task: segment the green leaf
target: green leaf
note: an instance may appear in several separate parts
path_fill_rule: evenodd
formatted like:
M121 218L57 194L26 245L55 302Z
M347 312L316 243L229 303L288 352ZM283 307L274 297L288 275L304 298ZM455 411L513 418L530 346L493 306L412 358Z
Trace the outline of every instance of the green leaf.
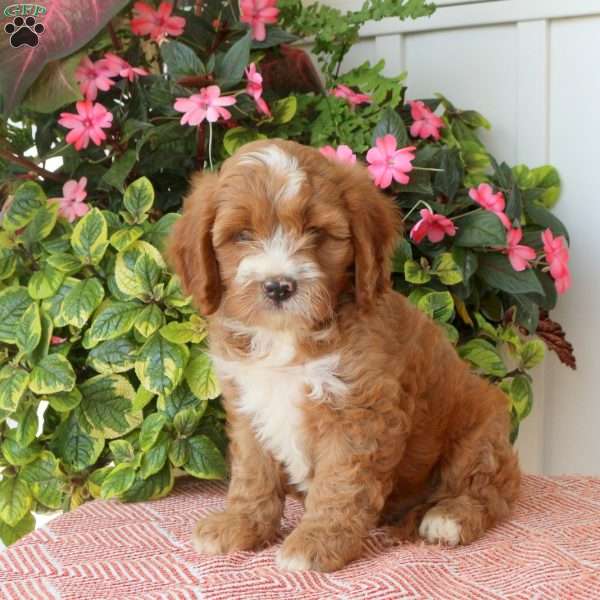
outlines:
M512 381L508 393L513 407L520 421L524 419L530 414L533 403L533 393L531 384L528 378L522 375L517 375Z
M221 60L217 60L215 71L215 75L218 82L222 89L228 89L239 83L249 62L250 50L252 42L252 35L250 29L247 33L233 44L222 58Z
M441 161L440 165L441 171L436 173L434 179L434 189L438 192L440 192L450 200L454 199L460 187L464 177L464 169L461 160L459 150L444 148L441 152Z
M9 546L30 532L34 531L36 524L35 517L29 512L16 524L12 526L0 521L0 539L5 546Z
M2 281L12 277L16 269L17 262L15 253L11 249L7 248L0 248L0 281Z
M458 229L454 240L456 246L467 247L484 247L495 246L506 247L506 231L499 218L494 213L487 211L483 212L472 212L454 222Z
M123 463L115 466L104 479L101 486L101 498L107 499L119 496L127 491L133 485L135 478L135 469L131 464Z
M86 363L100 374L108 374L125 372L134 368L135 361L135 357L138 347L136 343L127 336L124 336L101 343L89 351Z
M468 361L474 366L482 370L485 374L503 378L508 373L500 355L494 346L489 342L482 339L474 338L458 348L459 355L464 359Z
M183 437L188 437L194 433L203 414L194 408L185 408L176 414L173 423L176 431Z
M100 262L108 245L108 228L106 220L104 216L99 209L93 208L78 222L73 231L71 238L71 244L75 252L85 263L95 265Z
M48 315L52 320L55 327L63 327L67 325L62 310L63 300L72 288L79 280L71 277L67 277L52 297L45 299L42 303L42 312Z
M539 339L526 341L521 350L521 360L524 369L532 369L540 364L543 360L545 356L545 344Z
M190 452L188 444L186 439L182 438L178 438L171 441L169 449L169 459L174 466L180 468L188 461Z
M149 229L145 232L145 239L161 252L164 252L167 239L175 222L182 216L177 213L167 213L161 217L158 221L150 225Z
M129 149L120 156L115 159L109 169L104 174L101 179L102 183L114 188L121 192L124 192L124 185L127 178L133 169L138 159L136 149Z
M120 499L127 502L132 501L141 501L152 500L164 497L171 491L174 483L174 477L170 465L167 463L159 472L144 479L138 474L133 484L126 493L122 495Z
M155 287L160 280L162 273L162 267L148 254L142 254L135 263L134 272L137 283L137 288L141 290L145 295L151 296Z
M154 189L150 180L145 177L141 177L128 186L124 195L124 204L125 208L131 215L134 219L136 223L140 223L147 219L147 214L153 206L155 197Z
M48 298L54 295L60 287L65 277L65 273L46 264L40 270L33 273L28 282L28 292L31 298L35 300Z
M6 365L2 370L2 378L0 381L0 410L11 412L16 410L21 399L29 384L30 375L24 370L20 368L14 368Z
M373 130L372 139L372 145L375 145L377 139L391 133L396 139L398 148L402 148L408 146L410 141L408 135L405 124L399 114L394 109L387 107L381 113L381 118Z
M29 512L32 506L32 497L28 484L19 477L5 477L0 483L0 520L11 527L15 527Z
M449 292L431 292L426 294L418 300L417 307L436 321L444 323L450 321L454 314L454 302L452 296Z
M171 420L181 411L187 408L194 408L201 416L206 409L209 400L201 400L193 394L186 382L184 381L172 392L163 396L159 396L157 403L158 410L163 411Z
M114 459L116 463L128 462L133 461L135 455L135 451L132 445L129 441L122 439L117 439L109 442L109 448L113 455Z
M189 474L195 477L203 479L223 479L227 473L227 468L226 463L221 453L212 440L205 435L198 435L187 440L187 444L189 451L189 456L187 461L183 466L184 470Z
M21 351L27 354L31 354L39 344L41 339L42 329L39 308L37 303L32 303L23 315L18 325L16 333L16 341L17 345Z
M213 369L211 358L206 354L202 353L195 356L189 361L185 371L185 379L194 395L201 400L213 399L219 396L221 392L219 384Z
M0 291L0 342L12 344L16 343L15 335L19 323L24 314L32 302L26 289L18 286L13 286Z
M39 113L50 114L66 105L82 99L83 95L76 80L75 73L85 53L80 52L61 60L57 60L49 62L29 90L23 102L24 108Z
M246 144L256 140L267 139L267 136L259 132L255 129L250 129L243 127L235 127L226 131L223 140L223 147L229 156L233 155L239 148Z
M498 289L513 294L517 294L536 293L543 294L543 289L533 270L526 270L519 272L515 271L506 256L498 254L482 254L479 258L479 267L477 275L493 288Z
M15 441L21 446L26 447L30 445L36 438L39 425L37 411L35 406L29 405L17 419L18 425L15 434Z
M2 226L6 231L13 232L26 226L32 220L38 209L46 205L47 200L44 192L40 185L32 181L28 181L17 188L15 192L13 200L5 214L2 220Z
M283 44L289 44L299 39L298 36L292 34L280 28L273 26L269 26L267 29L267 34L265 40L262 41L252 40L252 49L261 49L270 48L275 46L279 46Z
M141 297L145 294L149 294L152 290L147 290L141 282L136 271L136 263L144 256L148 257L143 261L147 264L152 260L161 269L165 268L164 260L157 249L145 241L138 240L117 254L115 266L115 278L118 288L124 293L136 297Z
M96 342L112 339L119 337L130 331L137 317L143 309L143 305L134 301L129 302L112 302L99 312L93 321L89 330L89 337Z
M138 316L134 324L135 328L143 337L148 338L161 328L164 323L164 315L160 308L155 304L152 304L145 307L143 311Z
M133 410L143 410L155 396L155 394L147 390L142 386L140 385L136 393L133 403Z
M26 246L32 246L46 238L53 230L57 220L59 207L58 203L52 202L37 210L33 218L20 236Z
M110 238L110 244L119 251L125 250L128 247L134 242L138 240L144 233L144 229L139 226L134 226L116 231Z
M454 247L452 250L452 256L461 273L464 282L468 283L477 270L478 266L478 261L477 254L471 250L459 247Z
M104 447L105 443L104 439L100 437L94 437L89 434L82 428L81 423L82 416L78 408L69 415L65 421L60 424L50 444L50 449L67 465L76 471L80 471L94 465L98 459Z
M142 422L143 416L141 411L133 411L133 401L135 397L135 391L130 382L124 376L103 374L92 377L79 386L82 396L79 409L85 418L84 426L93 436L111 439L119 437L138 427Z
M199 319L196 321L187 321L179 322L173 321L164 326L160 329L160 333L163 337L171 342L181 344L192 343L197 344L204 340L207 335L206 326L203 320Z
M165 414L158 412L150 415L145 419L140 430L139 439L139 446L142 451L147 451L154 445L167 421L167 417Z
M154 445L149 450L145 451L142 457L140 472L140 476L145 479L159 472L163 467L167 461L169 445L169 439L167 435L163 433Z
M62 392L50 395L48 398L50 405L54 410L60 413L65 413L69 412L75 408L80 404L82 398L81 393L77 387L67 392Z
M60 271L71 274L77 271L81 268L82 264L80 259L72 254L64 253L57 253L49 256L46 261L48 265Z
M14 438L16 434L11 431L10 436L5 438L2 444L2 454L8 463L14 466L23 466L35 460L40 454L40 450L39 446L21 446Z
M82 328L96 309L101 303L104 298L104 289L101 283L97 278L94 277L80 281L72 287L63 300L62 310L67 323L78 328Z
M427 283L431 280L431 276L429 272L425 271L417 261L413 260L406 260L404 264L404 278L410 283L414 284L419 285Z
M436 275L444 285L455 285L463 281L462 273L454 259L452 253L447 252L439 255L435 258L432 268Z
M187 349L184 345L174 344L166 340L156 332L144 345L141 349L135 364L135 371L143 386L148 390L158 394L163 394L171 392L181 380L188 357Z
M51 509L57 509L61 508L65 492L65 478L60 468L60 464L57 458L49 451L43 451L38 458L23 467L20 473L20 477L27 482L35 499L44 506Z
M172 78L177 79L187 76L203 74L205 70L203 63L191 47L183 43L175 41L169 41L160 45L161 56L167 67L167 71Z
M565 236L566 240L570 243L569 233L563 223L554 215L544 207L534 202L527 202L525 205L525 212L529 221L545 229L549 228L555 236Z
M75 373L68 359L60 354L51 354L42 359L32 370L29 385L29 389L37 394L54 394L58 392L69 391L73 389L75 385Z
M284 124L290 122L296 114L298 103L296 96L289 96L289 97L280 99L274 102L271 107L272 119L274 124Z

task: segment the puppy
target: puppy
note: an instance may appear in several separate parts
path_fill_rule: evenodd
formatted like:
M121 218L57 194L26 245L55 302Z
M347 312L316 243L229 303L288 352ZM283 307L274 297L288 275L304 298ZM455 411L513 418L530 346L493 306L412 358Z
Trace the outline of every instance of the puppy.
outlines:
M289 141L269 140L247 144L225 162L219 175L210 173L197 177L170 240L169 258L200 312L209 319L210 352L222 387L230 438L231 478L225 511L201 519L193 538L199 553L216 554L256 548L275 540L287 492L301 496L306 510L300 524L285 540L276 558L281 569L333 571L360 556L362 543L372 527L387 523L395 536L451 546L470 543L509 513L518 493L520 476L517 459L509 442L508 398L496 387L474 374L456 353L442 330L390 286L390 262L402 225L392 200L374 188L365 168L331 162L315 150Z

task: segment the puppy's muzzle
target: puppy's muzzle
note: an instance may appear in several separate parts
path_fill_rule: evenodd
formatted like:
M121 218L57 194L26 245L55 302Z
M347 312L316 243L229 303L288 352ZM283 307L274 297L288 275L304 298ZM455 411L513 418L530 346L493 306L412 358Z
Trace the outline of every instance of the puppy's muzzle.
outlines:
M274 277L264 281L263 286L264 293L267 297L275 302L280 303L286 301L294 295L297 289L297 284L295 280L285 277Z

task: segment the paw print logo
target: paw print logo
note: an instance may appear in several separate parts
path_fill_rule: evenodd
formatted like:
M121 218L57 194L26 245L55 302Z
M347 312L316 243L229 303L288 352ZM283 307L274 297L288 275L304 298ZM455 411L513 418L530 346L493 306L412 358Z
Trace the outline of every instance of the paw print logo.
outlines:
M24 45L35 47L39 44L39 36L44 33L45 29L44 25L36 22L35 17L31 16L24 19L18 15L12 22L5 25L4 29L6 33L10 35L10 43L12 47L17 48Z

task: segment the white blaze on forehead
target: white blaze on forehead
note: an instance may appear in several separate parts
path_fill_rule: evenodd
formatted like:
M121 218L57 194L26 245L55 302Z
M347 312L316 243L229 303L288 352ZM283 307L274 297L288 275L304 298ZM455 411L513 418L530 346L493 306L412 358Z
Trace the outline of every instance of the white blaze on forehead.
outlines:
M298 193L303 183L306 179L305 173L299 166L298 160L293 156L287 153L276 145L269 145L259 150L246 153L240 159L239 164L254 164L258 163L267 167L269 171L285 178L284 184L273 199L274 202L293 197Z
M242 284L253 281L263 281L270 277L277 276L285 276L297 280L302 280L319 278L322 274L317 264L304 258L295 255L297 251L297 241L285 233L279 226L272 237L261 242L261 247L259 251L244 258L238 266L235 279L238 284Z

